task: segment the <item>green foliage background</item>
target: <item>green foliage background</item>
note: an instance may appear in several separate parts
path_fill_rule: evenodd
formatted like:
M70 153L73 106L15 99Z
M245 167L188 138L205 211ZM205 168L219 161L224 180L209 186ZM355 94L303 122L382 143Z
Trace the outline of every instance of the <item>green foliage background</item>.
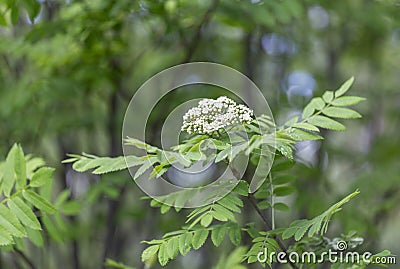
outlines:
M101 156L121 156L121 124L127 104L137 88L148 78L167 67L190 61L211 61L237 68L255 81L267 98L277 122L283 125L292 106L282 88L289 73L295 70L307 71L316 79L318 90L313 94L320 97L326 89L334 89L350 76L357 78L350 94L368 98L357 108L364 118L350 123L346 132L324 132L313 163L296 164L292 171L298 176L294 184L299 191L291 196L292 211L278 213L276 222L286 228L293 220L303 218L311 219L357 188L362 192L336 218L328 234L333 237L356 229L365 240L363 248L376 252L386 248L398 254L400 198L398 187L400 168L398 159L400 146L399 134L400 78L398 74L400 58L400 8L396 1L328 1L302 0L264 1L230 0L194 1L186 0L150 1L105 0L65 1L5 0L0 3L0 155L5 157L15 141L21 143L25 152L43 157L48 165L56 168L51 196L53 201L66 189L71 190L69 198L80 203L66 206L67 216L63 218L63 226L57 225L48 228L43 249L28 242L20 249L39 268L56 268L60 263L66 268L101 268L108 257L144 269L139 257L145 247L140 241L161 237L185 221L185 214L170 213L164 216L139 198L143 195L126 172L97 176L73 172L70 164L61 164L67 153L89 152ZM229 245L216 248L208 241L203 248L169 264L167 268L224 268L222 259L235 258ZM295 52L272 55L265 53L261 44L264 35L274 33L294 44ZM149 127L153 135L147 142L157 145L157 137L165 111L180 103L180 95L171 96L170 108L160 107L152 117ZM22 257L3 249L0 268L26 267ZM310 19L310 10L316 7L323 8L330 17L326 28L319 28ZM242 210L242 219L260 224L260 218L250 210Z

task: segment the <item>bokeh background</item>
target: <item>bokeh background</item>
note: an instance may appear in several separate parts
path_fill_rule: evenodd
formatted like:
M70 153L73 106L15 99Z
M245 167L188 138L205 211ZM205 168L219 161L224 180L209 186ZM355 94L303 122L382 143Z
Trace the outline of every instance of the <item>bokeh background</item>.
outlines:
M144 195L134 183L126 171L101 177L77 173L61 163L68 153L86 152L103 156L121 156L121 132L124 113L131 98L140 85L157 72L177 64L195 61L210 61L236 68L255 81L266 97L278 124L299 112L310 99L328 89L335 89L347 78L354 76L355 82L350 94L366 97L367 101L357 107L364 118L347 122L348 130L344 132L325 132L324 142L304 142L297 145L296 186L300 192L292 196L294 211L279 214L277 224L283 227L295 219L316 216L335 201L358 188L362 193L336 216L328 235L335 236L354 230L365 240L363 248L370 251L390 250L399 254L400 228L400 154L400 2L387 0L318 1L314 0L165 0L2 0L0 4L0 154L3 158L14 142L20 142L26 152L42 157L58 170L55 180L55 193L69 187L73 198L80 202L79 214L65 218L64 229L56 228L46 241L44 249L27 245L27 253L40 268L101 268L105 258L112 258L138 268L145 268L140 261L140 254L144 247L139 241L159 237L183 224L185 214L161 214L140 198ZM171 263L167 268L210 268L217 264L219 258L232 250L228 243L217 249L207 242L205 247ZM167 97L153 113L148 128L150 135L147 142L156 144L166 112L188 98L188 92ZM0 268L24 268L18 258L7 252L1 251ZM218 89L208 91L200 87L192 96L220 96ZM259 222L258 216L245 209L243 219Z

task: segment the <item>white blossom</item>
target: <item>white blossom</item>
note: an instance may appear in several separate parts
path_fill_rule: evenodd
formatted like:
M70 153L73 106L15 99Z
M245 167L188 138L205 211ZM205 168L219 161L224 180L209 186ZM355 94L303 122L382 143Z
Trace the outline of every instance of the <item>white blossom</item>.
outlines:
M241 104L238 104L234 101L226 96L222 96L215 100L213 99L203 99L199 101L198 106L192 108L187 111L183 117L183 124L181 130L189 133L190 134L194 133L203 134L210 134L228 126L251 122L253 115L253 111L246 106Z

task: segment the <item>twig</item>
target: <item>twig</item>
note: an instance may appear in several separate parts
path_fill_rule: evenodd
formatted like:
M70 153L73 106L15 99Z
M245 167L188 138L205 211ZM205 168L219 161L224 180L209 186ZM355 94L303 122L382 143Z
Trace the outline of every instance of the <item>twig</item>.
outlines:
M274 197L274 190L272 182L272 176L270 171L269 176L270 184L271 200L271 216L272 226L272 230L276 229L275 228L275 213L274 206L275 202Z
M15 253L17 253L25 262L31 269L36 269L36 267L30 259L21 251L17 249L14 249Z
M272 230L272 226L271 224L265 215L259 208L257 205L257 202L253 195L254 194L249 194L248 198L250 202L256 211L262 219L264 223L268 230Z
M257 205L257 202L253 195L254 194L249 194L248 197L249 200L252 205L255 209L256 211L263 221L268 230L272 230L272 226L271 224L265 215L259 208ZM273 236L279 246L284 253L288 254L288 250L287 249L283 243L277 236ZM299 268L294 263L289 260L288 261L292 268L297 269Z
M199 43L201 36L201 31L204 25L206 25L211 19L212 15L214 11L217 8L219 0L213 0L211 4L205 13L202 19L197 27L194 35L187 49L187 52L183 62L185 63L189 62L193 55Z
M120 102L118 97L121 92L123 92L123 82L121 74L122 70L120 63L117 59L111 59L109 64L112 69L117 70L117 75L113 79L114 84L116 89L111 95L109 101L109 108L110 110L108 122L108 129L110 148L110 155L113 157L120 155L119 143L118 128L117 124L118 110ZM117 217L118 210L123 202L124 196L126 189L127 185L126 181L119 189L120 196L116 200L108 199L108 208L106 226L106 231L104 241L103 262L110 256L114 256L115 252L115 238L117 226L116 215ZM106 268L104 264L103 263L103 268Z
M273 227L266 216L265 215L260 209L257 204L257 200L256 199L252 193L249 193L248 196L249 201L263 221L268 230L273 230L272 227ZM277 236L273 236L279 246L284 253L288 254L288 250L287 249L283 243ZM240 180L240 173L231 165L229 165L230 168L233 174L236 179ZM289 260L290 261L288 261L292 268L297 269L299 268L294 263Z
M71 256L72 262L74 266L73 268L75 269L79 269L81 268L80 264L79 253L79 245L77 241L77 238L73 238L71 242ZM62 188L64 189L68 189L67 182L67 170L72 168L69 164L64 164L61 169L62 175L63 180L61 181L62 183ZM61 154L60 159L64 159L67 154L67 148L62 139L60 138L58 141L59 150ZM77 216L68 216L68 218L72 223L76 222L77 218ZM72 200L72 192L68 198L68 200Z

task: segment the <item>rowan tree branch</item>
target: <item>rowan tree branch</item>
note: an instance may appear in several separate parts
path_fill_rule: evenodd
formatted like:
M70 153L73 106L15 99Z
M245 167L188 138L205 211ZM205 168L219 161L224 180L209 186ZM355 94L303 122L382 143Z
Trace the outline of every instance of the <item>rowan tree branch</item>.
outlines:
M36 267L32 261L31 262L30 258L25 255L25 253L24 253L18 249L14 249L15 253L19 255L29 267L31 269L36 269Z
M254 194L249 194L248 197L249 201L263 221L265 225L268 230L272 230L272 226L270 222L263 212L260 209L257 204L257 202L253 195ZM280 239L276 236L272 237L274 238L281 249L281 250L287 254L288 254L288 251L286 247ZM289 260L288 261L292 268L297 269L298 269L297 265Z
M195 32L193 37L189 43L184 60L183 62L186 63L190 61L193 55L199 44L201 37L202 28L211 20L213 13L217 7L218 5L219 0L213 0L209 7L205 13L197 27L196 26Z

